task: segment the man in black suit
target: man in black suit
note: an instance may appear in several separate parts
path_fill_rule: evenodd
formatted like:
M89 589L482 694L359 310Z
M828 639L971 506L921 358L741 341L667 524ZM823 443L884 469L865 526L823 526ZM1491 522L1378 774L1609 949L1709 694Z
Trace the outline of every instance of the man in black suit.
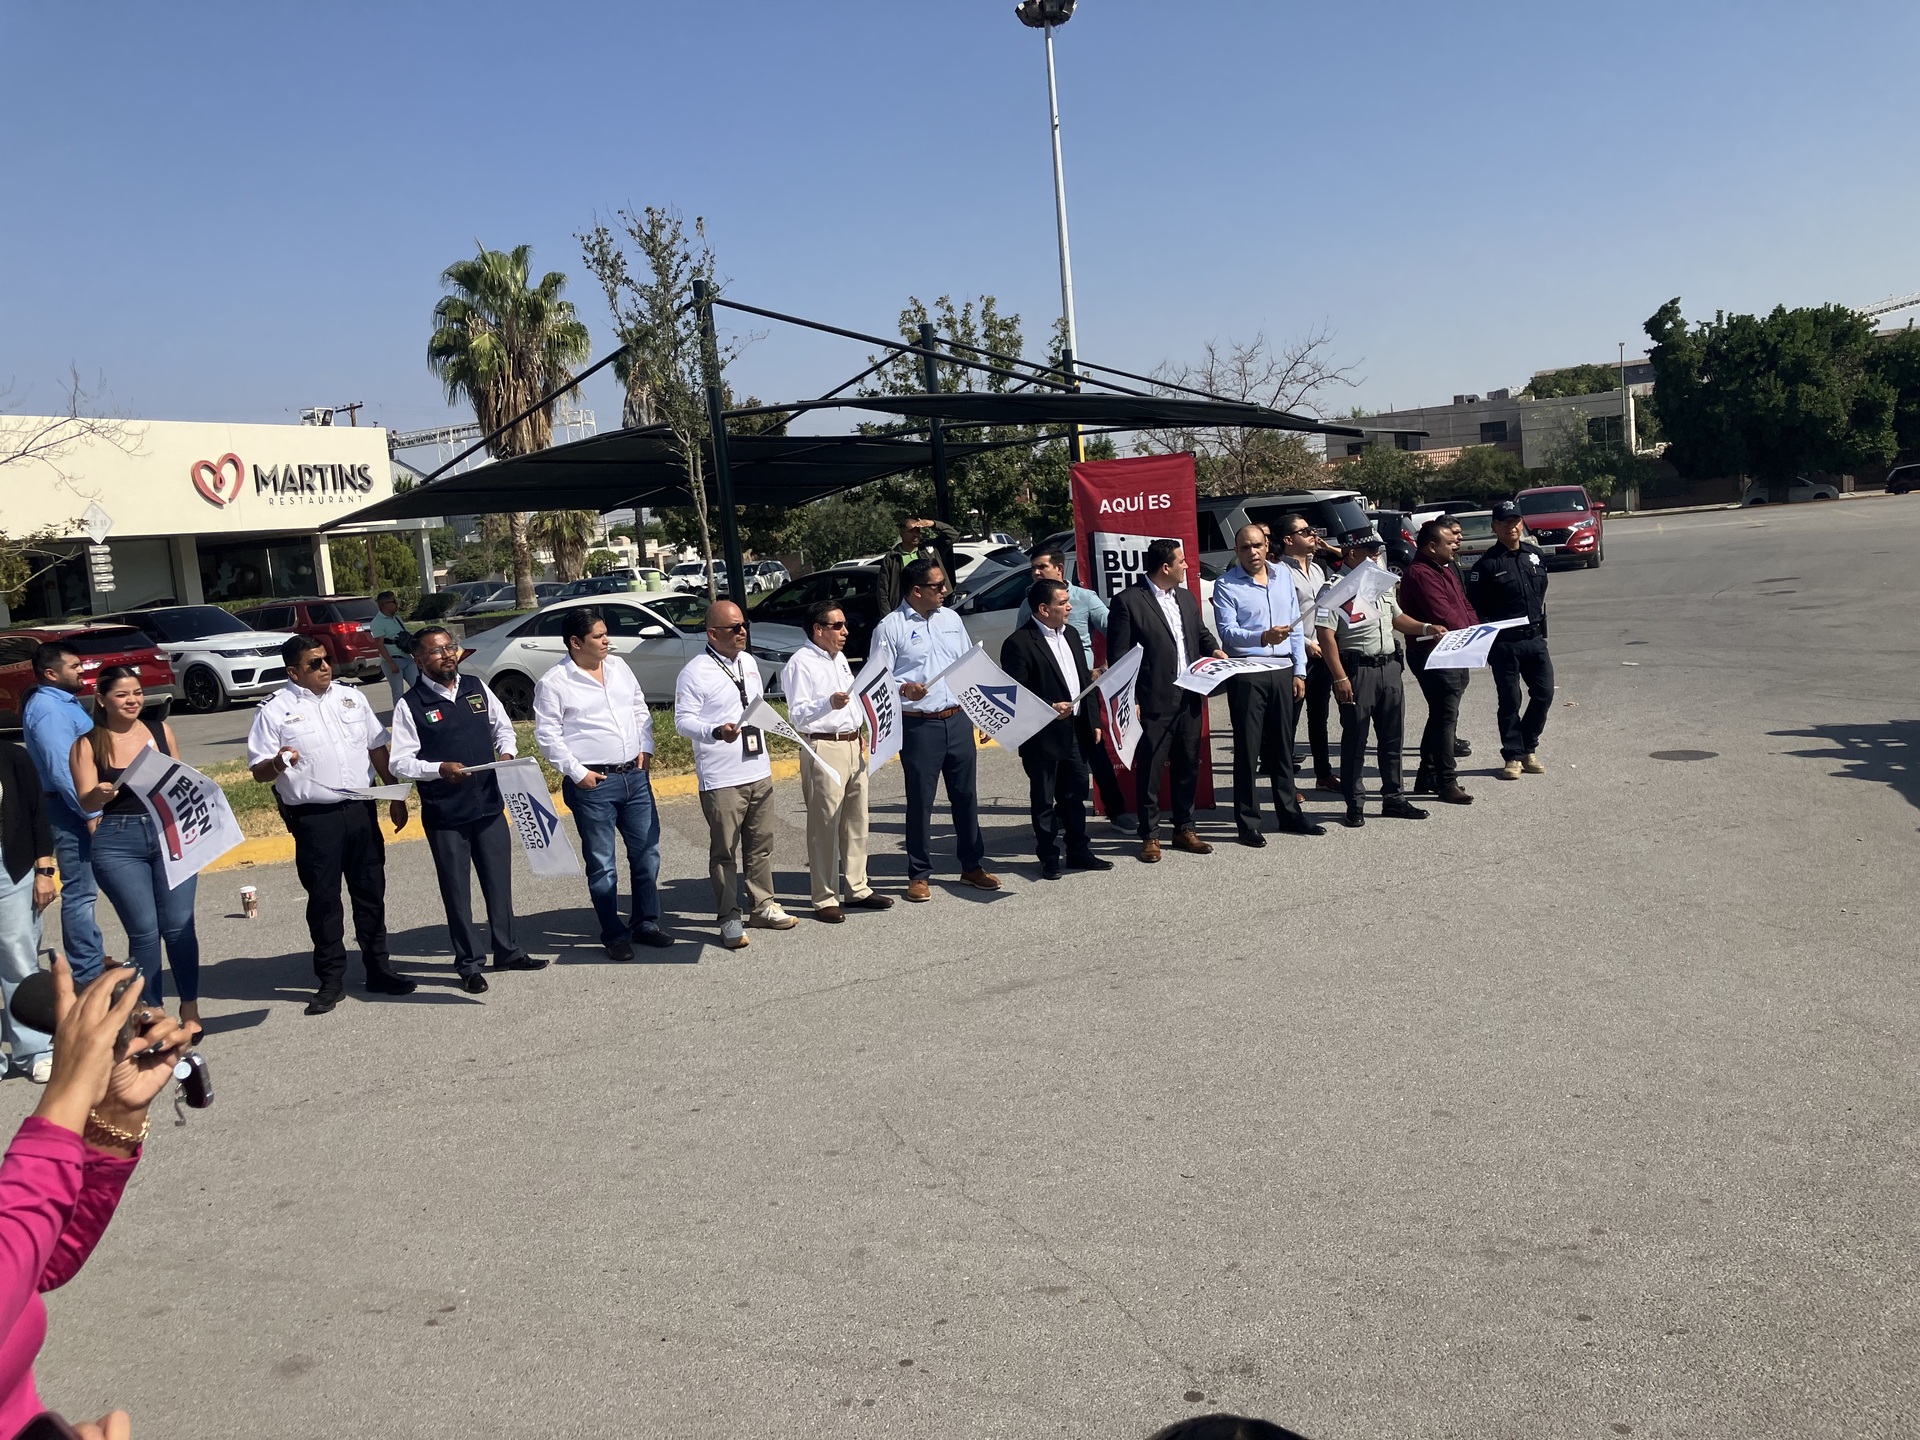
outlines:
M1075 699L1092 682L1087 660L1077 636L1066 628L1071 609L1068 585L1057 579L1040 579L1033 583L1026 601L1032 617L1004 642L1000 659L1003 670L1018 683L1055 707L1061 717L1022 744L1018 751L1030 783L1032 819L1043 877L1052 881L1062 874L1061 851L1064 832L1066 866L1077 869L1112 869L1111 862L1092 854L1087 837L1086 810L1090 776L1090 758L1101 744L1101 732L1091 724L1087 701Z
M1156 539L1147 549L1142 582L1118 594L1110 604L1107 637L1110 663L1138 644L1144 651L1136 686L1143 727L1133 766L1139 817L1140 861L1153 864L1160 859L1157 806L1160 777L1172 765L1174 849L1201 856L1212 852L1192 826L1199 770L1199 748L1204 697L1177 687L1175 682L1193 661L1209 657L1227 659L1215 636L1204 627L1195 597L1185 584L1188 563L1178 540Z

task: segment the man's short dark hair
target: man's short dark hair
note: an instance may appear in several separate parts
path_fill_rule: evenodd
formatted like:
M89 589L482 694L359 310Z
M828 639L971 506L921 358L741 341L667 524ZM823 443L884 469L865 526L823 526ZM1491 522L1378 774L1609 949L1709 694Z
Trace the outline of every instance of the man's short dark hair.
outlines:
M1064 576L1066 567L1066 557L1064 547L1057 545L1049 545L1034 550L1030 558L1031 562L1045 561L1061 570Z
M932 574L944 570L940 560L922 555L905 566L902 573L903 590L927 585Z
M284 665L290 673L298 668L301 657L313 650L324 650L326 646L316 637L304 634L296 634L288 639L280 648L280 655Z
M388 600L395 600L397 604L397 595L392 589L380 591L376 598L376 604L383 603Z
M1162 538L1153 541L1146 551L1144 565L1145 573L1150 576L1158 573L1173 561L1174 557L1182 548L1182 542L1176 539Z
M1042 579L1034 582L1030 587L1027 597L1027 603L1030 610L1037 612L1042 605L1054 603L1058 596L1067 592L1069 587L1062 580Z
M840 602L828 600L819 602L810 607L807 617L807 633L811 639L816 629L828 622L831 616L838 614L844 615L844 607Z
M36 681L43 681L48 673L58 668L67 657L80 658L77 650L64 642L54 641L39 644L32 655L32 674Z
M436 635L446 636L450 641L453 637L446 627L438 625L428 625L413 633L411 641L411 649L414 653L418 653L424 648L429 637Z
M1446 519L1436 518L1423 523L1417 535L1417 545L1423 548L1438 541L1451 527Z
M564 612L560 632L564 642L569 648L576 642L585 642L595 624L604 623L604 615L600 608L593 606L571 608Z

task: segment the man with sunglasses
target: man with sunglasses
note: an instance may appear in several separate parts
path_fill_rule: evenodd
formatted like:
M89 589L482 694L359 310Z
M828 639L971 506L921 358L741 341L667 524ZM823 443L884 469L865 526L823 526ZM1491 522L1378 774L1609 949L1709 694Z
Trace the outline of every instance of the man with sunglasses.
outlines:
M931 683L940 672L971 649L973 643L958 615L943 605L949 590L947 572L939 561L922 557L904 567L902 603L875 626L873 644L891 653L893 675L900 682L903 714L902 763L906 785L906 845L910 872L906 900L919 904L931 900L931 811L942 778L953 815L962 882L980 890L999 890L1001 880L984 869L985 841L977 817L977 752L972 724L945 683Z
M417 782L425 834L433 858L461 986L469 994L483 994L490 988L483 972L486 950L471 914L471 876L477 872L485 905L495 970L537 970L549 962L531 956L517 943L511 884L512 837L504 812L504 800L493 771L472 775L465 768L517 757L517 738L504 707L482 680L458 672L462 645L442 626L430 625L413 634L413 657L421 678L392 710L392 766L395 776Z
M1318 531L1301 515L1287 515L1281 520L1278 537L1285 573L1295 588L1303 625L1302 638L1307 658L1304 698L1293 710L1289 746L1296 747L1301 712L1307 713L1310 749L1315 773L1314 789L1337 793L1340 783L1332 765L1329 741L1329 712L1333 680L1313 622L1318 596L1330 578L1318 560L1324 542Z
M334 681L327 653L318 638L297 634L280 648L289 680L257 709L247 740L247 759L254 779L273 785L280 814L294 841L296 873L308 897L306 911L318 988L305 1013L328 1014L342 997L347 966L340 885L344 879L352 905L355 932L370 994L406 995L417 986L391 969L384 909L384 843L373 803L352 799L347 792L394 779L389 766L388 734L362 693ZM406 801L393 801L389 816L397 832L409 819Z

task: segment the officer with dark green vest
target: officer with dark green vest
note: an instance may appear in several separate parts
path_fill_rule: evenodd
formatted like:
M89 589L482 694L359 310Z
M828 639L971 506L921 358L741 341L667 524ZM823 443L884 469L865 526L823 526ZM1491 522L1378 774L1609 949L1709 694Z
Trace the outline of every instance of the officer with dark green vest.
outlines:
M471 913L471 872L479 874L496 970L535 970L548 963L530 956L515 940L511 877L511 841L499 785L492 771L470 776L466 768L517 756L516 736L503 706L482 681L457 672L461 647L444 627L428 626L413 635L413 655L422 677L395 705L390 720L392 774L415 781L453 945L455 965L465 992L479 994L490 988L482 972L485 952Z

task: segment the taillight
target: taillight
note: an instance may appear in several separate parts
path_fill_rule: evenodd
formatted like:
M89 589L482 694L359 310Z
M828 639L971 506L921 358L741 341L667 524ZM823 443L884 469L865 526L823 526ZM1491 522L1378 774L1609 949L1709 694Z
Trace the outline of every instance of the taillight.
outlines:
M472 648L463 648L459 657L459 662L463 663L477 652Z
M343 622L332 622L325 627L329 633L340 635L351 635L366 627L354 622Z

